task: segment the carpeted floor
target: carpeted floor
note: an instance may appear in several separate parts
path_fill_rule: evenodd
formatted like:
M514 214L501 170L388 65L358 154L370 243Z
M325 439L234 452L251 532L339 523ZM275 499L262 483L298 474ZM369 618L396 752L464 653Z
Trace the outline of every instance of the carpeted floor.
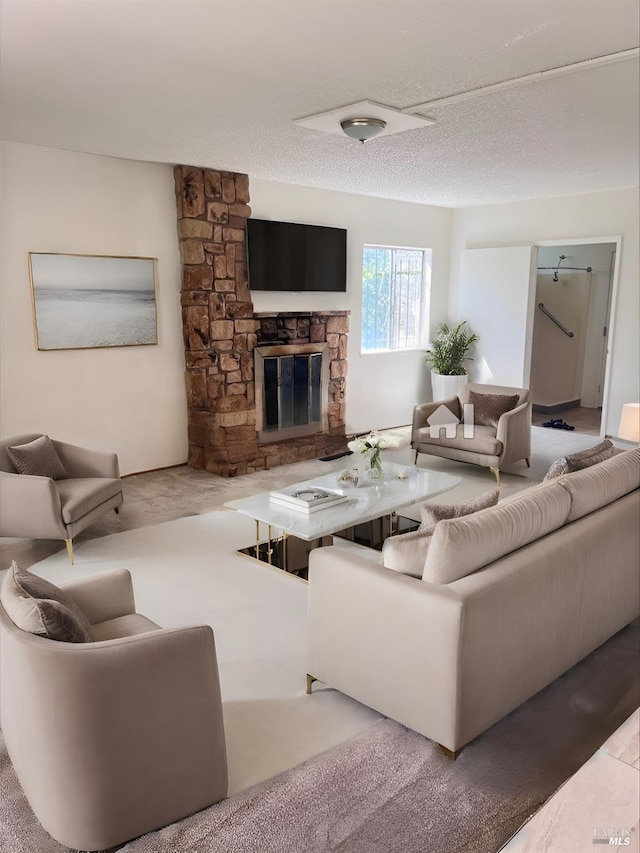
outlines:
M308 761L182 821L122 846L121 853L327 853L438 853L444 850L484 853L497 850L556 788L581 766L638 705L640 690L637 663L639 626L638 619L595 652L467 746L453 763L435 744L389 719L378 722L361 734ZM0 744L0 849L5 853L61 853L63 848L49 838L33 817L4 750ZM576 827L585 837L585 845L576 849L589 849L591 827Z
M125 502L121 520L111 514L84 532L75 542L77 563L70 567L61 542L3 541L0 553L4 569L13 557L55 582L124 565L131 569L141 612L165 626L206 621L215 628L220 663L233 795L222 804L123 848L132 853L234 851L304 853L316 851L407 853L446 849L493 852L606 738L637 704L637 625L619 636L466 748L453 765L430 742L328 688L304 697L304 624L306 584L234 553L253 533L251 522L234 513L209 513L226 501L345 468L345 459L299 463L230 481L182 467L125 478ZM7 853L54 853L62 849L45 834L30 812L4 752L0 752L0 850ZM593 437L533 428L532 469L520 464L503 473L503 497L540 480L554 459L598 442ZM418 463L462 476L461 486L435 500L449 503L495 488L493 474L474 466L421 456ZM386 451L385 458L405 464L413 462L412 451ZM176 596L173 582L176 566L180 566L182 594Z
M221 508L225 502L290 484L363 463L356 455L328 462L314 460L286 465L272 470L230 479L180 466L132 475L122 480L125 500L119 516L109 513L74 538L74 549L78 548L85 542L111 534L172 520ZM600 439L590 435L532 427L532 453L530 470L522 461L507 467L503 474L503 496L508 496L512 487L542 480L552 462L563 455L593 446ZM0 569L6 569L15 558L26 568L66 548L62 541L2 539L0 543ZM464 477L464 487L448 495L447 499L455 500L466 490L469 496L494 487L495 479L489 470L462 463L421 455L417 463L423 467L434 467ZM413 464L414 451L407 450L383 451L383 457L401 464ZM411 428L403 427L393 431L408 438Z

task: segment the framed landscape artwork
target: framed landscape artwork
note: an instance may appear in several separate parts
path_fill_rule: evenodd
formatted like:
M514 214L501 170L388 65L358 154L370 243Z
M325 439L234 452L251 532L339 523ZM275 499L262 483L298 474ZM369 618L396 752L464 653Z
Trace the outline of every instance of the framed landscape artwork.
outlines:
M58 350L132 346L157 344L157 319L155 289L155 258L121 257L44 253L29 253L29 264L33 303L36 341L37 350Z

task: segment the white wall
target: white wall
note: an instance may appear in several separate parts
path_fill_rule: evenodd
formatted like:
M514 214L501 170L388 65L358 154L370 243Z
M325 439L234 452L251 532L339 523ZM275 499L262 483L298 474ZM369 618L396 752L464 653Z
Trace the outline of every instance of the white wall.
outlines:
M557 283L553 281L553 275L538 275L535 298L536 307L533 331L530 386L534 403L547 406L571 402L581 398L584 354L588 321L590 290L590 275L583 272L562 273ZM574 335L569 337L538 309L539 302Z
M619 279L617 299L614 309L614 335L610 342L611 353L607 421L603 426L603 432L616 435L623 402L638 401L640 380L640 351L638 321L640 311L639 298L639 230L638 189L634 188L573 196L458 209L454 211L451 250L451 283L449 300L452 316L456 316L461 253L465 248L534 244L541 241L562 240L568 245L583 238L607 238L621 236L622 240L619 262Z
M122 160L7 142L1 148L2 182L0 288L0 436L40 430L63 440L118 452L123 474L184 463L187 455L186 407L180 297L180 273L172 166ZM348 429L356 431L408 423L415 403L428 398L429 390L423 351L360 356L360 294L362 245L366 243L433 247L431 325L446 318L451 210L447 210L249 179L255 216L346 227L348 231L348 292L344 294L254 294L255 310L350 309L351 315L347 409ZM157 257L158 346L39 352L35 348L28 264L28 252L58 252Z
M118 452L122 474L184 463L187 453L184 360L180 306L180 272L172 166L121 160L7 142L2 144L2 243L0 268L0 434L4 436L41 431L64 441ZM37 351L35 346L28 266L28 252L53 252L157 257L158 346L59 351Z
M571 398L580 398L582 406L597 407L601 405L603 396L604 368L607 340L603 335L603 329L609 326L609 300L612 281L612 261L616 248L615 243L586 243L567 246L541 246L538 251L538 266L543 267L557 267L560 255L565 255L558 277L559 281L554 284L552 269L540 275L538 285L550 292L553 301L558 295L557 291L566 291L572 303L576 282L575 277L587 276L590 284L587 294L588 314L584 328L584 352L576 377L581 379ZM542 335L548 339L542 346L546 359L561 358L561 348L566 346L566 341L558 342L563 338L549 324L540 311L536 311L536 327L534 331L534 351L536 344L536 335L540 326L546 330ZM592 267L592 273L570 271L562 273L563 266L583 268ZM532 371L540 360L535 351L532 360ZM571 318L571 310L568 310L567 319ZM536 303L541 299L536 295ZM542 368L542 362L537 367Z
M447 319L447 302L449 247L452 210L258 180L250 178L251 208L254 217L347 228L347 290L346 294L302 293L298 294L256 292L252 294L255 311L326 310L351 310L349 339L347 391L347 431L361 431L410 423L414 404L431 398L423 350L361 355L361 319L362 248L366 244L433 248L430 305L430 326Z
M7 142L1 148L2 182L0 272L0 436L38 430L62 439L118 452L123 473L185 463L187 451L179 263L172 166L120 160ZM351 313L347 415L348 430L357 431L408 423L414 403L430 398L429 383L422 350L388 354L360 355L361 247L366 243L433 248L430 328L440 321L456 319L460 251L465 248L494 245L519 245L541 241L622 235L619 290L615 316L608 432L615 434L623 402L638 401L638 202L635 190L451 210L250 179L253 215L260 217L340 226L348 228L348 290L346 294L254 294L255 310L349 309ZM158 258L158 346L39 352L35 349L27 257L29 251L151 256ZM448 295L450 257L452 288Z

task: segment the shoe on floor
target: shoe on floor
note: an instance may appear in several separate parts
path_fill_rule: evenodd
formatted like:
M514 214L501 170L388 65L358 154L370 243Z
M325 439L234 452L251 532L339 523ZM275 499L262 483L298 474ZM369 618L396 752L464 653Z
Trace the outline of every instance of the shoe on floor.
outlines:
M548 427L553 428L558 426L558 425L563 423L562 419L554 419L543 423L542 426L544 427Z

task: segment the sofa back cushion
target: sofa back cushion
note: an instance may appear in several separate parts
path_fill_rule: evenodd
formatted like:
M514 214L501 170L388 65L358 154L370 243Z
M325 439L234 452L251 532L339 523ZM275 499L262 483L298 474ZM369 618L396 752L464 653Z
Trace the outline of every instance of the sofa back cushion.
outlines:
M7 572L0 590L0 600L8 616L21 630L54 640L66 642L91 642L90 623L78 606L64 591L39 576L21 569L14 560L11 567Z
M640 487L640 449L633 449L614 456L588 468L571 473L555 481L564 488L571 497L571 507L568 518L568 522L578 519L627 494Z
M457 504L447 504L425 503L421 508L422 522L418 530L388 537L383 544L382 555L383 565L387 568L419 578L423 576L427 554L436 525L442 520L462 517L497 504L500 496L500 489L498 488Z
M592 447L582 451L562 457L553 462L544 478L545 481L568 473L575 472L590 467L603 461L613 456L615 450L614 446L610 440L606 439Z
M436 526L426 559L423 580L431 583L444 584L455 581L524 546L563 526L567 519L571 508L571 496L557 481L534 486L497 505L465 517L441 521Z

